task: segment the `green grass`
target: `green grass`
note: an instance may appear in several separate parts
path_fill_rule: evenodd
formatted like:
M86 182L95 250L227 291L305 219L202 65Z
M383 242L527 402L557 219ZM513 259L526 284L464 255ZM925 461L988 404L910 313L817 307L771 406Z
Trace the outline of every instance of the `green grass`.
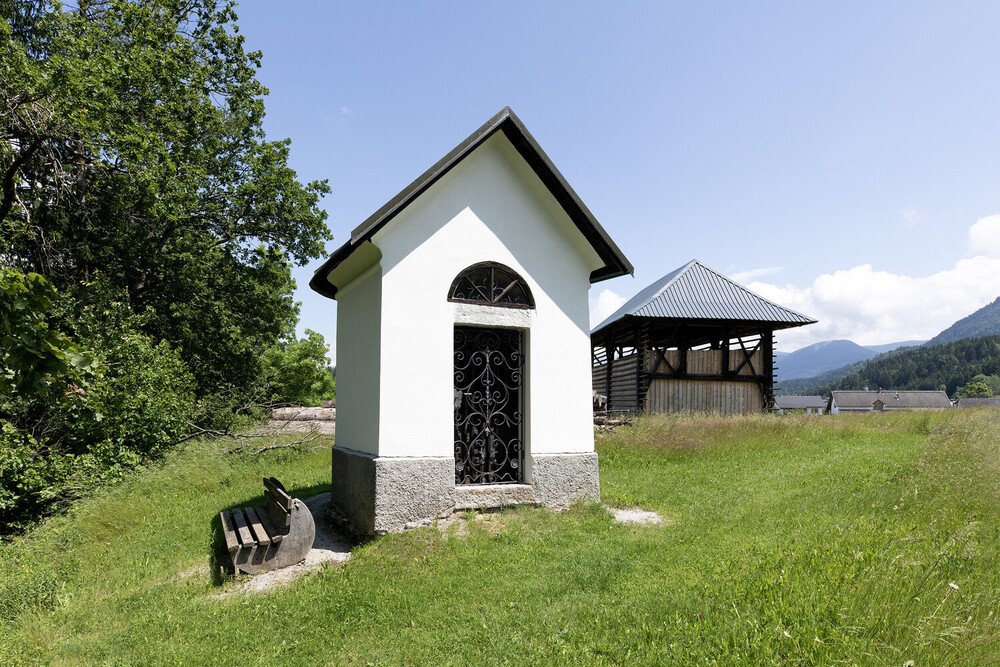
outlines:
M599 505L581 505L561 514L529 507L457 523L446 530L427 528L378 539L355 548L353 559L261 596L214 598L234 583L209 577L218 510L260 498L260 476L274 474L301 498L329 487L329 452L272 452L259 457L225 456L215 444L189 445L125 486L79 504L70 515L49 520L31 533L0 547L0 663L111 664L558 664L778 664L983 665L1000 663L1000 457L996 412L957 412L849 417L648 418L598 438L604 502L657 510L668 520L659 526L617 525Z

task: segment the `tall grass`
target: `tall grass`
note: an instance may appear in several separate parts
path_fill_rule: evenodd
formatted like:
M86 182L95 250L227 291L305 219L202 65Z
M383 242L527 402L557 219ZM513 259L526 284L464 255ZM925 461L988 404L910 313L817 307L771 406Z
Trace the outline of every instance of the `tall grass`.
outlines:
M180 663L509 664L602 663L719 664L994 664L1000 661L1000 561L1000 459L995 412L953 412L828 418L763 416L742 418L656 417L597 437L604 502L657 510L667 521L655 526L618 525L600 505L580 505L562 514L529 507L382 538L356 547L353 560L261 596L220 598L214 596L234 583L212 579L213 518L222 508L247 504L260 495L260 476L275 474L300 498L329 487L329 453L276 452L274 456L234 457L206 444L190 446L123 487L81 504L68 516L50 520L28 535L0 547L0 663Z

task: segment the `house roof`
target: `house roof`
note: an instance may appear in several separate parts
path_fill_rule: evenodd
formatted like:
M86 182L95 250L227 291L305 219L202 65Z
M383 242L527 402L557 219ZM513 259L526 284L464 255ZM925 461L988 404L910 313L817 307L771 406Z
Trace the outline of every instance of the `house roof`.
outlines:
M494 134L502 132L566 212L605 264L591 273L591 283L633 273L634 268L558 170L510 107L505 107L356 228L352 232L350 240L334 252L316 271L310 282L310 288L333 299L338 289L326 279L328 274L404 209Z
M870 409L877 400L882 402L887 409L902 408L949 408L953 406L945 391L894 391L890 390L874 391L838 391L831 392L831 400L839 409Z
M961 408L984 407L1000 407L1000 397L964 397L958 399L955 406Z
M625 317L639 317L694 320L727 320L747 322L765 322L773 325L774 330L816 323L813 319L765 299L696 260L692 260L683 266L669 273L642 290L593 330L593 334Z
M826 408L827 400L821 396L778 395L777 395L775 399L776 408L782 409Z

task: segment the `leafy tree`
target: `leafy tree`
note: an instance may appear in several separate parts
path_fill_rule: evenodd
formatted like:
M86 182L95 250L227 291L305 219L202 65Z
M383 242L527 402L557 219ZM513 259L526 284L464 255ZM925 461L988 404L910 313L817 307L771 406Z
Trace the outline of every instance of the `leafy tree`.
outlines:
M101 482L114 479L174 443L186 433L194 404L194 379L179 354L164 341L155 343L138 329L140 319L121 303L107 303L86 309L76 323L78 331L89 343L85 353L59 328L52 314L56 293L46 279L36 274L24 275L12 270L0 270L0 349L2 364L0 379L0 533L25 526L31 520Z
M335 381L329 367L328 348L322 335L306 328L306 338L297 340L290 337L269 348L265 354L264 361L274 400L306 406L317 406L324 400L335 398Z
M301 185L288 165L289 141L267 141L262 128L264 88L255 77L261 54L244 50L232 2L219 5L213 0L110 0L80 3L71 11L34 2L4 4L10 21L0 23L0 117L3 123L0 151L0 231L13 243L0 251L2 264L43 274L76 304L87 305L91 296L87 287L99 279L136 311L153 313L142 321L145 334L178 346L204 393L226 382L248 387L260 376L260 354L290 329L297 316L288 264L321 256L328 232L317 200L330 189L324 181Z
M0 481L0 532L16 527L65 500L156 455L184 435L198 405L220 406L216 394L240 403L243 394L265 383L264 353L293 331L299 309L292 299L291 266L322 255L328 234L318 200L330 190L324 180L302 185L288 164L289 141L269 141L262 130L264 88L255 78L261 54L244 50L233 3L213 0L82 0L66 6L44 0L0 2L0 177Z
M90 364L86 354L81 353L65 334L50 324L50 314L56 294L50 283L38 274L24 274L8 269L0 269L0 395L36 395L42 397L60 393L74 382L82 383L82 377L73 372ZM0 407L0 416L4 416L4 409Z
M959 397L989 397L993 396L993 393L989 386L984 382L973 381L967 384L962 387L956 392Z

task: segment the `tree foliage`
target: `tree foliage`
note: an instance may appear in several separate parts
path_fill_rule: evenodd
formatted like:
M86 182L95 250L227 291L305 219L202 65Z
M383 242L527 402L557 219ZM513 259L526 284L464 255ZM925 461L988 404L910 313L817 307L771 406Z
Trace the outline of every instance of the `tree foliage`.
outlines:
M85 354L80 353L65 334L50 325L49 316L56 295L55 291L45 278L37 274L24 274L8 269L0 269L0 365L0 392L5 395L19 394L46 397L65 388L66 384L78 379L71 369L84 367L90 363Z
M956 393L956 397L992 397L993 393L990 387L986 382L973 380L959 389Z
M13 20L0 26L3 49L0 77L0 115L2 119L0 212L4 237L13 240L2 259L7 266L41 274L81 303L88 303L87 285L100 278L138 312L151 309L143 330L178 346L204 392L222 383L247 384L260 372L258 360L263 350L288 331L297 316L288 264L320 256L328 233L317 200L329 189L324 181L301 185L288 165L289 141L267 141L262 128L264 88L255 77L261 54L245 51L232 4L217 6L215 0L111 0L80 3L73 12L26 2L13 4Z
M291 266L322 255L328 234L318 200L330 190L324 180L302 185L289 165L289 141L268 141L262 128L265 90L256 77L261 54L245 51L233 4L211 0L80 0L75 4L51 4L45 0L0 3L0 258L0 509L0 533L143 461L181 439L195 415L211 421L211 411L228 409L216 396L239 398L266 382L264 355L293 331L299 310L292 298Z
M273 400L305 406L318 406L322 401L335 398L335 381L329 365L328 348L322 335L306 328L306 337L302 339L288 338L269 348L263 357Z

